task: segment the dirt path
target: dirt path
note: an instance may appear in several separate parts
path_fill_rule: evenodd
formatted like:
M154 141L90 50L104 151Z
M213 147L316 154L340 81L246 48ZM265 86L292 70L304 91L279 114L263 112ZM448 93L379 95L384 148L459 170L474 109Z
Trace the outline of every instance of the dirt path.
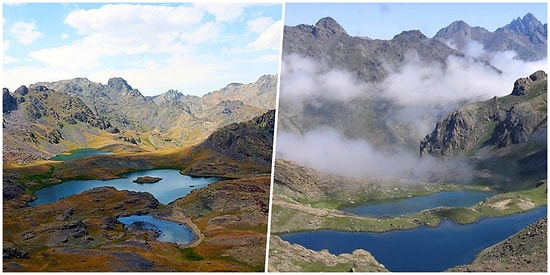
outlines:
M194 247L201 243L204 239L205 237L203 233L201 231L196 224L193 223L191 219L187 217L182 213L181 212L172 210L169 216L163 216L163 218L172 221L184 224L191 229L192 232L194 236L193 240L188 244L184 245L179 246L181 247Z
M351 216L339 210L325 209L315 208L306 206L302 204L295 202L297 203L282 200L274 195L273 204L286 208L288 208L300 211L306 213L318 216L331 217L348 217Z
M497 202L492 204L491 207L497 210L503 210L507 208L507 206L511 201L511 199L505 199L507 200L499 201Z

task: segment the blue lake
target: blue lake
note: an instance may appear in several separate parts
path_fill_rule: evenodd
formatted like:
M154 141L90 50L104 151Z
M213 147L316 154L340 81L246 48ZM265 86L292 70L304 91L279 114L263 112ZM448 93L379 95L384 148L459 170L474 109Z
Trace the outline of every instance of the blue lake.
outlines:
M54 157L50 158L50 160L59 161L63 161L80 158L96 155L107 155L114 154L111 152L104 152L94 148L80 148L82 149L77 149L69 151L68 153L60 154L59 154Z
M159 241L166 242L170 242L180 244L188 244L195 238L190 228L185 225L161 219L157 219L152 216L148 215L141 216L133 215L134 216L122 217L118 218L118 220L126 225L126 227L130 226L132 223L141 222L144 229L151 230L160 231L160 236L156 239Z
M545 206L527 212L503 217L485 218L475 223L467 225L459 225L448 220L444 221L437 227L431 227L423 226L415 229L382 233L349 232L331 231L326 230L320 231L285 234L279 235L283 240L301 245L312 250L328 249L332 254L350 253L359 248L369 251L372 255L390 271L399 272L403 271L412 272L432 272L443 271L451 267L471 263L475 257L480 251L501 241L524 228L538 219L547 215L547 207Z
M65 197L83 192L90 189L103 186L109 186L114 187L119 190L125 190L145 192L150 192L161 204L167 204L178 198L185 196L193 189L203 187L211 183L221 180L221 178L211 177L193 177L180 174L179 170L169 169L157 169L153 170L146 170L123 174L124 178L108 180L74 180L51 186L38 190L34 194L38 198L34 201L28 204L32 206L53 202ZM139 176L144 176L163 177L161 181L154 183L140 184L131 182Z
M491 192L473 191L465 191L442 192L427 196L414 197L387 202L384 203L343 208L341 210L346 212L355 214L361 216L379 217L390 216L398 216L416 213L426 209L430 209L442 206L451 207L467 207L472 206L488 197L489 197L495 194Z

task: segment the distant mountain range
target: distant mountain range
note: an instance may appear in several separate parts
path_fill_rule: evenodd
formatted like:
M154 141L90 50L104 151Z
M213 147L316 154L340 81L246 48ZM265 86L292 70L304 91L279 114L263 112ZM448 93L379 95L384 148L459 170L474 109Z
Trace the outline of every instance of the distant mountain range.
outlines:
M473 40L487 52L512 51L517 53L515 59L527 62L546 58L547 38L547 24L543 24L530 13L492 32L479 27L471 27L463 21L457 21L439 31L432 39L416 30L404 31L388 41L351 36L331 17L322 18L314 25L285 26L283 41L283 62L296 62L296 56L319 63L317 71L332 70L347 72L359 82L369 84L350 101L335 100L342 91L335 89L340 83L318 84L297 109L295 98L284 96L285 89L291 89L301 82L291 78L292 65L287 73L282 72L278 130L302 135L319 127L329 127L336 130L346 138L365 140L379 151L394 152L405 149L416 153L423 136L429 134L422 142L420 149L421 154L442 157L472 157L475 161L480 175L485 173L485 180L494 182L509 174L498 175L497 163L509 165L511 173L531 173L532 177L524 177L525 181L542 177L546 172L546 166L542 159L546 152L546 88L546 72L529 72L516 81L514 92L508 96L475 103L481 99L472 98L437 104L429 103L431 97L438 98L440 94L432 94L429 80L424 87L413 87L406 84L413 79L400 79L399 87L403 97L407 98L407 89L419 89L424 92L426 103L420 103L398 116L405 108L401 102L383 96L385 81L391 75L407 69L412 60L418 60L431 68L442 68L434 73L434 79L456 71L445 69L454 65L450 62L461 62L477 69L482 68L474 79L461 79L483 84L486 71L495 76L502 75L505 68L496 67L487 56L473 56L467 53L469 45ZM422 136L417 135L420 125L411 122L406 116L418 116L426 107L433 108L427 117L419 117L437 128L426 129ZM475 89L491 90L482 85ZM523 88L527 95L518 95ZM330 99L324 94L334 94ZM316 81L314 75L310 81ZM419 73L416 78L424 76ZM513 80L509 84L512 88Z
M4 87L3 91L4 163L27 163L51 157L56 154L75 148L89 147L100 148L107 146L110 150L135 152L179 148L194 145L204 140L217 129L230 124L249 120L275 108L276 86L276 75L266 75L261 77L254 83L245 84L233 83L218 91L213 91L201 97L185 95L173 89L156 96L144 96L121 78L110 78L107 84L96 83L84 78L32 84L28 87L22 86L12 93Z
M433 38L429 38L417 30L404 31L390 40L367 39L348 35L341 25L330 17L322 18L314 25L285 26L283 42L283 60L294 54L315 60L334 69L348 71L360 81L373 84L373 89L352 101L345 104L339 102L320 99L306 101L302 110L296 111L292 106L296 103L286 101L284 96L280 97L279 130L302 133L318 125L329 125L341 131L347 138L365 138L378 147L385 148L394 146L417 147L419 137L410 135L413 131L409 122L395 120L387 121L400 107L393 102L377 96L367 95L371 93L377 94L376 88L393 72L398 72L407 63L413 50L417 59L434 67L447 68L449 56L463 59L497 73L501 71L483 58L473 60L462 51L468 40L476 40L489 50L520 50L517 57L528 60L546 57L546 34L547 24L542 25L533 15L527 14L522 19L518 19L492 33L480 27L471 28L464 21L458 21L443 29ZM282 90L287 76L281 75ZM448 110L442 108L439 115L443 116ZM454 44L455 48L449 47L448 44Z
M517 53L518 57L523 60L539 60L546 57L547 53L547 24L543 24L534 16L530 12L522 18L517 18L510 23L503 27L499 28L495 31L491 32L481 27L472 27L463 21L455 21L447 27L440 30L434 37L434 39L452 44L459 50L464 51L468 43L472 41L476 41L482 44L487 51L502 51L511 50Z

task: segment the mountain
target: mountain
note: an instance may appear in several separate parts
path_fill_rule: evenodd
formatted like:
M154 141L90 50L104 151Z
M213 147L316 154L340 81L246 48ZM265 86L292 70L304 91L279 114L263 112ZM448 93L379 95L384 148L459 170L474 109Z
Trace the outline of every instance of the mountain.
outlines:
M498 158L512 164L514 168L506 172L523 175L524 180L539 177L544 178L546 174L547 128L547 74L542 71L537 71L528 77L518 79L515 83L511 94L503 97L495 97L490 100L470 103L454 111L445 118L437 123L434 130L423 139L420 144L420 156L431 155L446 159L461 156L475 157L479 160L484 160L485 164L491 163L488 159Z
M472 27L463 21L456 21L452 23L447 27L442 29L435 34L434 39L447 43L450 42L459 50L464 51L471 41L476 41L482 44L484 49L490 51L513 51L517 53L517 57L525 61L538 60L546 57L547 53L547 24L543 24L534 16L530 12L522 18L515 19L510 23L503 27L499 28L493 32L487 30L481 27Z
M184 170L185 174L205 176L214 175L232 176L234 174L243 174L246 170L248 174L267 173L271 171L273 141L274 137L275 110L270 110L262 115L246 122L234 123L221 128L212 133L205 141L193 147L190 154L185 159L192 158L196 159Z
M448 112L477 98L470 98L437 106L429 103L431 99L441 95L425 94L425 102L406 110L401 104L384 96L384 89L388 83L395 85L395 78L388 78L411 68L407 78L398 79L402 97L406 97L407 81L413 82L422 77L421 72L424 68L410 60L415 60L433 69L432 74L425 76L430 79L439 75L443 77L456 72L452 67L458 63L470 65L458 70L469 71L470 67L483 68L483 73L499 75L503 72L491 64L482 56L478 59L467 56L462 52L468 40L477 40L490 50L515 50L524 44L526 51L525 59L532 59L546 56L546 42L535 44L529 41L529 37L541 37L544 28L534 16L528 14L522 19L493 33L480 27L470 27L465 21L456 21L448 27L440 30L434 38L429 38L417 30L404 31L389 40L369 39L351 36L331 17L322 18L314 25L285 26L283 40L283 62L301 62L294 61L296 55L315 61L321 74L348 72L350 78L364 85L353 100L331 100L321 93L346 93L333 88L339 84L329 81L322 84L307 98L298 103L294 98L284 96L289 74L281 74L281 93L279 105L279 130L299 134L303 134L320 126L326 126L336 129L345 137L351 139L364 139L378 149L393 151L403 148L413 151L417 150L418 142L430 129L419 131L418 127L403 117L414 108L427 111L415 113L429 113L423 120L436 122L445 116ZM424 87L409 87L426 91L437 90L437 81L427 81ZM460 46L454 49L444 44L453 37ZM289 82L296 86L305 82ZM540 47L544 48L544 55L538 51Z
M309 25L285 26L283 37L283 56L292 53L298 53L314 59L327 62L330 66L355 72L360 79L367 81L382 81L388 74L388 69L396 69L405 61L406 53L411 49L415 49L420 57L427 62L436 62L444 65L447 56L452 55L462 56L462 53L450 48L443 43L437 40L430 39L417 30L402 32L390 40L367 39L348 35L346 31L331 17L321 18L314 26Z
M111 78L106 85L81 78L51 82L42 82L18 88L12 95L7 89L3 90L4 163L29 163L37 160L50 158L56 154L76 148L88 147L101 148L108 146L110 150L138 152L180 148L197 144L204 140L216 129L237 122L246 121L264 113L270 107L275 105L276 83L276 76L262 76L256 83L242 84L231 84L224 88L201 97L185 95L175 90L170 90L158 96L144 96L122 78ZM212 94L218 95L214 100Z
M433 132L425 137L420 146L420 155L428 154L444 158L451 157L467 153L474 153L478 150L488 147L502 148L528 141L533 137L546 131L546 121L547 74L542 71L537 71L528 77L517 80L514 84L514 88L511 94L502 98L495 97L487 101L470 103L453 112L445 119L437 123L436 127Z
M353 100L347 101L330 100L314 94L303 102L303 106L297 110L295 100L288 99L281 93L279 105L279 130L302 134L321 125L326 125L339 130L345 137L353 139L367 139L373 146L390 150L400 147L416 148L419 136L414 135L415 130L411 123L391 119L400 107L393 101L383 97L381 90L377 87L392 73L397 72L412 59L420 60L431 67L445 68L449 56L460 58L464 57L463 53L449 47L441 41L428 38L418 30L404 31L389 40L368 39L350 36L333 18L321 18L315 25L284 26L283 39L283 62L291 62L293 56L298 55L319 63L319 72L329 74L335 71L338 75L344 72L349 72L350 77L358 83L371 83L371 89L364 88ZM329 89L340 84L329 79L326 85L319 85L318 90L327 89L326 93L337 93ZM288 76L283 74L281 78L282 92ZM491 70L495 69L487 64L480 64Z

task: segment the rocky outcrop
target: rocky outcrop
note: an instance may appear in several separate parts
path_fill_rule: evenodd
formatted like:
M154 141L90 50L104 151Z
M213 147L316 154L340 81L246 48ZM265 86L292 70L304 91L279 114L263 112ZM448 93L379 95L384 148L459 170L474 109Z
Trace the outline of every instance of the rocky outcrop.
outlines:
M8 113L13 110L15 110L18 108L18 104L16 99L12 96L7 88L3 88L3 113Z
M274 133L275 114L275 110L270 110L262 115L246 122L234 123L221 128L213 133L202 143L194 147L192 155L203 154L209 154L209 158L193 161L191 166L185 169L184 173L194 175L209 175L228 176L233 173L242 173L245 171L250 171L247 173L268 173L271 169L272 153Z
M471 154L475 155L476 151L486 147L495 146L499 148L505 147L511 144L517 144L527 141L535 132L545 130L547 117L546 109L547 81L547 76L545 72L539 71L526 78L519 79L515 82L512 94L501 98L495 97L487 101L469 104L453 112L446 118L436 124L434 131L425 137L420 144L420 156L428 154L443 158L448 158L461 155Z
M536 84L542 81L547 79L547 74L543 71L537 71L528 77L524 78L521 78L515 81L513 90L512 91L511 95L518 96L527 95L528 90Z
M279 237L275 235L271 235L270 240L270 254L268 272L321 272L326 271L349 272L384 272L388 270L374 258L369 252L359 248L351 253L345 253L338 255L331 254L327 250L315 251L307 249L302 246L284 241Z

